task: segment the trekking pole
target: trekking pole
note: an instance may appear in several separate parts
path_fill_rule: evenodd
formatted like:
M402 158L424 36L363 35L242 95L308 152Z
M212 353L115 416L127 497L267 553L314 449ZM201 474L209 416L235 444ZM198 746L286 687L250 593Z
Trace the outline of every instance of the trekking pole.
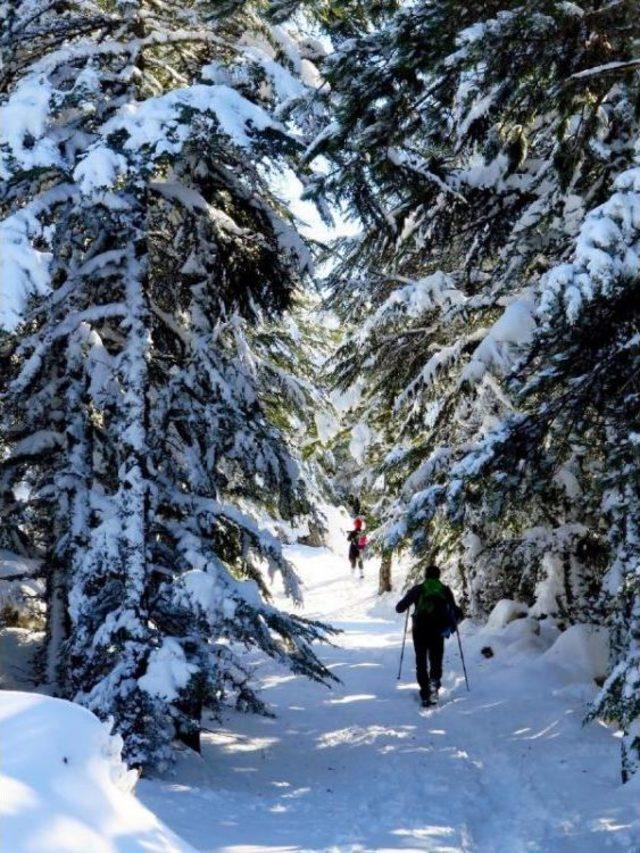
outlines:
M408 629L409 612L409 608L407 608L407 613L405 621L404 631L401 652L398 675L397 680L401 679L403 660L406 642L407 631Z
M456 625L456 633L458 641L459 648L462 664L467 690L470 691L469 683L468 679L462 645L460 635Z

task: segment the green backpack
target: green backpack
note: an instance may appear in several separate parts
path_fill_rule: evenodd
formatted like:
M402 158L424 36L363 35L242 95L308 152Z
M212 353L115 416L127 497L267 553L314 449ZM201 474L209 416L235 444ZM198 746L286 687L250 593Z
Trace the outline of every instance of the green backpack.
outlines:
M449 603L444 586L440 580L432 578L428 578L423 583L421 593L415 608L415 617L421 617L428 618L444 625L448 622Z

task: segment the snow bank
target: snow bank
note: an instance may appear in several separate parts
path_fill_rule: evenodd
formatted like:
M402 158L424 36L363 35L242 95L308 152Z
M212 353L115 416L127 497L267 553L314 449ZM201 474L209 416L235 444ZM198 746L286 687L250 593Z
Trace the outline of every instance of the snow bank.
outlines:
M0 849L12 853L130 853L137 851L172 853L191 849L168 829L131 794L136 774L127 770L120 759L120 739L109 735L104 725L88 710L66 701L35 694L4 691L0 693L0 739L2 754L0 781L2 796L0 803Z
M493 608L486 623L478 628L469 619L461 624L461 633L468 635L470 659L483 666L487 663L490 668L519 667L537 663L556 641L560 632L554 619L542 619L533 618L527 605L510 599L502 599ZM488 661L483 660L486 646L491 650Z
M552 664L561 670L565 680L572 682L588 682L598 679L605 678L609 670L609 637L607 629L585 624L577 624L570 627L560 635L556 641L543 657L545 661Z
M466 619L461 632L471 691L466 692L456 638L446 642L443 705L429 712L418 711L411 642L406 647L402 680L396 680L405 618L394 611L406 565L394 559L395 593L377 596L377 560L366 561L364 581L352 577L346 561L340 511L327 515L341 547L335 557L328 549L293 545L286 548L305 589L304 617L330 621L345 631L320 654L342 681L330 691L291 674L283 675L276 661L268 661L259 669L265 697L277 711L278 721L254 715L234 714L204 738L203 757L184 756L170 778L142 780L139 796L199 850L234 851L467 851L490 853L640 851L640 777L624 786L619 785L619 740L614 729L597 724L582 726L587 702L595 693L595 684L559 688L556 670L543 658L560 634L553 619L517 618L495 632ZM483 646L492 645L496 655L489 660L480 653ZM402 780L419 780L419 784L402 784Z
M609 670L609 637L607 629L586 624L576 624L561 632L553 618L542 619L532 618L533 608L530 612L526 605L504 598L493 609L486 624L473 638L474 650L479 652L481 644L490 646L496 656L507 651L510 664L517 659L522 663L527 657L535 667L547 670L550 677L565 684L590 683L605 678Z
M478 660L483 646L490 647L495 656L501 658L500 665L504 664L506 658L510 665L514 663L526 664L527 660L537 670L545 670L547 679L564 684L590 684L606 677L609 671L609 634L606 628L585 624L575 624L564 631L560 630L554 618L536 618L536 607L530 608L523 604L504 598L495 605L485 625L471 637L473 652ZM467 623L462 623L464 632Z
M553 620L538 620L527 616L523 618L514 618L505 625L497 628L490 628L486 625L474 632L474 625L467 626L466 622L462 623L461 630L463 634L469 633L469 648L470 656L477 664L483 660L483 647L489 647L493 654L488 661L489 666L500 669L525 666L529 663L535 664L552 645L555 641L559 632Z
M486 625L487 629L492 630L498 630L504 628L511 622L529 615L527 606L518 602L508 599L502 599L495 605L488 618Z

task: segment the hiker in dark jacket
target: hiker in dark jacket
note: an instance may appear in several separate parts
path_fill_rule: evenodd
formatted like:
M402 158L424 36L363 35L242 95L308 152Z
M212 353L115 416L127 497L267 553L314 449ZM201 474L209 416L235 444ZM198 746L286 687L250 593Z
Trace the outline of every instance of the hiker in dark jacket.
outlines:
M441 685L444 648L444 641L452 632L462 617L462 611L457 605L451 589L440 581L440 569L432 564L426 570L424 582L411 588L396 606L396 612L403 613L413 604L414 610L412 617L412 634L416 659L416 674L423 706L432 705L432 691L436 699Z
M354 527L347 535L347 539L349 546L348 558L353 572L358 564L360 575L362 579L364 570L363 555L367 542L363 529L363 522L361 518L354 519Z

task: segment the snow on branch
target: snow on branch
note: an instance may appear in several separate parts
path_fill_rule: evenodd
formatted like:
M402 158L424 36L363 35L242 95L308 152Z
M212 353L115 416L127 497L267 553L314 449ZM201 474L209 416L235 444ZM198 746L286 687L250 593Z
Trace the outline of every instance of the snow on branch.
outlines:
M61 449L64 445L64 434L50 430L40 430L17 442L11 449L9 456L9 460L15 460L21 458L32 456L39 456L46 452Z
M611 296L616 289L637 278L640 267L640 253L638 241L640 236L640 166L626 171L616 179L614 186L615 192L604 204L594 210L586 217L577 241L574 260L570 263L557 265L544 279L538 310L541 320L548 322L555 314L554 308L559 302L562 307L562 314L569 323L574 323L587 306L600 296Z
M41 231L40 223L29 209L26 208L0 222L0 280L1 284L0 301L0 329L10 332L14 331L19 324L29 299L35 296L45 296L49 291L49 264L52 256L47 252L36 250L32 244L32 236Z
M361 342L374 331L396 317L416 318L431 310L442 309L455 305L463 305L466 299L465 295L456 287L452 277L441 271L437 272L414 281L407 279L405 285L394 290L391 294L370 317L366 319L358 333L358 338Z
M467 201L464 196L448 185L445 181L423 165L422 158L397 148L389 147L387 150L387 157L393 164L401 168L407 169L412 172L435 184L439 189L455 198L459 201L466 205Z
M568 79L573 80L589 78L619 71L632 71L640 68L640 59L623 61L616 61L604 64L577 72L571 75Z
M71 184L61 184L38 195L34 200L0 222L0 329L12 333L21 322L26 307L31 297L44 296L50 293L50 271L51 253L34 247L35 241L49 241L53 232L43 226L41 218L50 214L55 207L70 202L77 193L77 189ZM3 120L0 109L0 129Z
M138 159L143 156L145 163L178 153L192 133L192 123L187 116L195 112L213 117L221 131L238 147L247 148L253 145L253 133L271 130L283 136L288 135L283 125L273 120L266 111L226 85L198 84L139 102L128 102L99 129L99 141L94 144L74 171L74 177L85 194L111 186L128 169L139 171ZM122 148L124 156L114 151L112 139L125 136Z

